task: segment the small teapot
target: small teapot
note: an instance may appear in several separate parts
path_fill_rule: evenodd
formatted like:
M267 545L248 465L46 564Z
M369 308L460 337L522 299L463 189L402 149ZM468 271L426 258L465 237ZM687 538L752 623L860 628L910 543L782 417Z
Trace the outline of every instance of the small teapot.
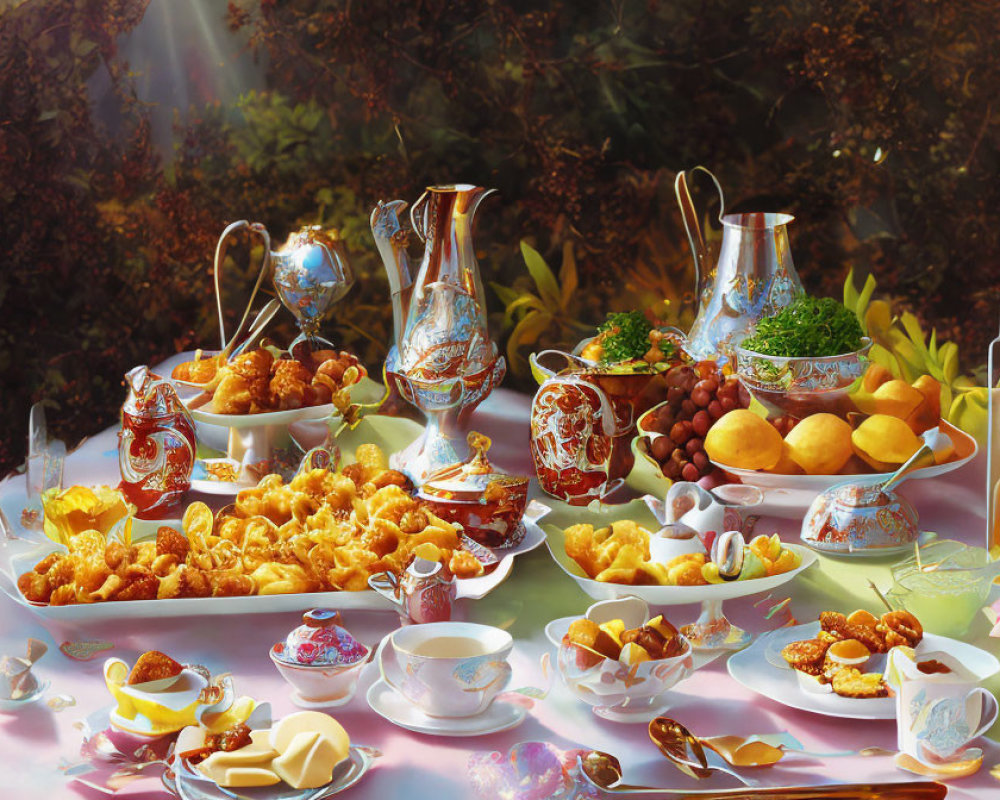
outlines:
M370 575L368 581L370 587L395 605L404 624L410 622L417 624L451 620L451 609L456 596L455 580L453 576L446 576L443 563L416 557L399 579L392 571Z
M650 496L643 497L647 506L662 526L650 539L650 556L653 561L664 563L679 555L689 553L703 553L709 556L706 533L721 534L726 531L742 529L742 522L737 508L750 508L763 502L763 493L756 487L736 484L717 487L710 491L696 483L683 481L672 484L663 502Z

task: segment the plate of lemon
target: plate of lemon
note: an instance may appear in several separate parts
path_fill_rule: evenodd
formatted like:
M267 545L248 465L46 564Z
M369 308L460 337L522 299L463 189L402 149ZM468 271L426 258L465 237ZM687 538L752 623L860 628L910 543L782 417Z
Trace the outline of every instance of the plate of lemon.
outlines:
M941 418L934 425L920 424L896 414L890 406L876 412L852 415L851 422L829 413L812 414L795 423L783 434L777 425L746 409L737 409L721 417L707 434L704 445L710 460L734 480L761 488L765 493L763 512L779 516L799 517L817 494L840 482L874 483L883 481L922 446L924 433L935 428L949 438L952 446L937 454L935 463L915 470L908 478L932 478L957 469L975 457L978 447L973 437Z

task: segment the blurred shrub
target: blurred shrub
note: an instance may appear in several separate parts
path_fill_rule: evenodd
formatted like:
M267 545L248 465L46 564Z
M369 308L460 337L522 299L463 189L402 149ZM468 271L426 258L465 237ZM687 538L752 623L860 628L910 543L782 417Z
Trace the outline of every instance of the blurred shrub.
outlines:
M327 331L377 368L391 333L386 281L367 232L367 216L377 199L416 199L426 184L465 181L500 188L500 197L482 206L476 240L485 280L499 287L490 307L498 338L505 339L528 312L503 313L517 297L535 295L543 303L518 336L527 343L566 344L610 310L647 306L665 322L691 322L693 273L672 195L673 172L702 162L715 170L727 191L727 208L786 209L798 217L791 231L795 261L809 289L837 296L848 267L877 274L880 286L977 363L996 326L1000 186L995 179L1000 149L1000 109L993 108L1000 67L993 51L1000 32L1000 5L984 0L779 0L775 3L669 0L577 4L571 0L425 0L419 3L248 0L230 3L224 24L242 32L267 72L267 90L194 110L176 130L176 152L162 164L150 144L147 110L135 99L127 64L116 58L116 43L140 21L148 0L34 0L0 10L0 367L5 434L0 445L0 471L21 462L28 406L43 397L51 405L50 422L70 442L113 422L122 394L120 375L130 366L217 341L209 265L217 236L232 219L261 220L279 243L298 224L319 222L343 228L360 282L334 314ZM569 253L578 285L572 297L545 297L521 255L522 239L564 281ZM236 313L260 252L236 249L226 264L228 304ZM94 123L87 85L109 81L117 120L113 131ZM290 317L283 315L276 338L292 334Z

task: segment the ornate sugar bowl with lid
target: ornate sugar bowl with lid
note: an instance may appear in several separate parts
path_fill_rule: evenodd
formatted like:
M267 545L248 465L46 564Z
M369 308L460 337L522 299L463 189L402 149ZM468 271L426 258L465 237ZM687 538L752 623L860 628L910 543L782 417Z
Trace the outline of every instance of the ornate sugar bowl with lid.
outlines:
M362 668L369 659L369 648L355 639L343 626L339 612L331 609L313 609L303 614L302 624L291 631L284 640L273 645L269 654L279 672L293 688L292 699L297 705L308 708L329 707L343 705L353 697Z

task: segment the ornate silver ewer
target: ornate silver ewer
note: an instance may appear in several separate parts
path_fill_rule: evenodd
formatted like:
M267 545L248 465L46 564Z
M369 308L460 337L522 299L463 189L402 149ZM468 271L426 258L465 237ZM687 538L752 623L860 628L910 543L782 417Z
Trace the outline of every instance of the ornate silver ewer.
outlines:
M406 249L406 237L398 216L408 205L403 201L380 202L370 215L373 235L388 274L393 302L395 344L386 361L387 380L394 381L402 397L428 415L425 434L393 460L393 466L407 473L419 486L427 476L460 460L460 423L504 377L506 364L487 332L485 296L472 240L472 225L479 203L493 191L469 185L430 186L411 208L411 225L426 246L419 271L414 279Z
M683 342L684 349L697 360L712 358L734 361L735 346L763 316L770 316L804 292L792 260L786 227L795 218L788 214L756 212L725 215L725 201L721 187L714 175L701 165L689 172L702 171L711 177L719 194L720 202L719 220L723 227L723 236L716 266L712 268L695 208L687 186L687 172L679 172L675 181L675 191L694 259L697 285L697 308L696 319Z
M218 283L225 242L232 233L244 227L261 238L264 244L264 260L247 308L248 314L259 285L269 266L273 264L273 281L278 297L299 323L300 333L287 349L295 357L300 348L307 346L310 350L333 349L333 345L318 335L320 325L334 304L342 298L354 284L354 274L345 249L336 230L324 230L319 226L305 226L289 236L288 240L275 253L270 250L270 236L263 225L242 220L228 226L221 236L217 248L215 276L217 301L219 306L220 331L224 331L221 298Z

